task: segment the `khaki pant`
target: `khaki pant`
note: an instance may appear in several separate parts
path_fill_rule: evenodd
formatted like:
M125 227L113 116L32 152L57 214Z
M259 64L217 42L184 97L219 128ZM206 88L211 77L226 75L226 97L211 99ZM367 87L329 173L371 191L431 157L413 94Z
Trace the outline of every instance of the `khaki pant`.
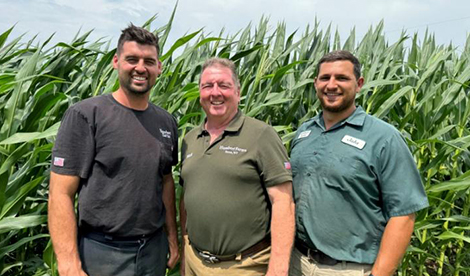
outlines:
M366 264L360 264L344 262L339 263L333 266L319 264L313 260L311 260L307 257L294 248L291 259L289 274L291 276L358 276L367 276L371 273L372 265Z
M185 246L184 250L185 254L185 275L190 276L264 276L266 273L270 256L271 246L251 256L238 261L225 261L214 264L205 263L197 254L189 242L186 236L185 238Z

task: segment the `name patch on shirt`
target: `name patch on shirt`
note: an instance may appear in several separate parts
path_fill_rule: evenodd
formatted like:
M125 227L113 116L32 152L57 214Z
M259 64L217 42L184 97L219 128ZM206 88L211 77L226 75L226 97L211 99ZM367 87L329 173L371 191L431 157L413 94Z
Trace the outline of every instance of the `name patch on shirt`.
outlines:
M166 130L162 130L160 127L159 131L160 130L162 137L167 138L171 138L171 132Z
M299 134L298 139L304 138L309 136L311 132L309 129L308 131L304 131Z
M352 137L353 136L345 135L342 139L341 141L344 143L357 148L362 149L363 149L366 143L366 142L360 139Z
M225 146L221 145L219 148L219 150L221 150L225 152L226 154L230 154L235 155L240 153L244 153L247 152L247 149L240 148L235 146L236 147L230 146Z

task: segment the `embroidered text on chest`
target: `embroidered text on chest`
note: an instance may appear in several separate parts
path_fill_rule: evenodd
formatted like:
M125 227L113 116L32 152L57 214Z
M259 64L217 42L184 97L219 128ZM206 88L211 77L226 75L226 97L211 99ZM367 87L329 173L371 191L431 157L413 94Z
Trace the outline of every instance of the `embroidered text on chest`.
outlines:
M240 153L244 153L247 152L247 149L240 148L235 146L236 147L229 146L225 146L221 145L220 147L219 145L219 150L221 150L225 152L226 154L230 154L235 155Z
M162 137L167 138L171 138L171 132L166 130L162 130L160 127L159 131L160 130Z

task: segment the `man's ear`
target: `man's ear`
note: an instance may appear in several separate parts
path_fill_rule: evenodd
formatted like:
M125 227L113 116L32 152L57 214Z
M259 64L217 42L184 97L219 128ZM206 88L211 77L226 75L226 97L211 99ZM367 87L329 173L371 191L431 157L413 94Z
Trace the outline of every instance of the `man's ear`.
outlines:
M162 72L162 68L163 66L160 60L157 60L157 76L159 76Z
M113 66L114 67L112 68L117 69L118 65L118 57L116 53L113 57L113 62L112 60Z
M356 91L357 89L356 93L358 93L361 89L364 83L364 79L365 78L361 77L357 80L357 87Z

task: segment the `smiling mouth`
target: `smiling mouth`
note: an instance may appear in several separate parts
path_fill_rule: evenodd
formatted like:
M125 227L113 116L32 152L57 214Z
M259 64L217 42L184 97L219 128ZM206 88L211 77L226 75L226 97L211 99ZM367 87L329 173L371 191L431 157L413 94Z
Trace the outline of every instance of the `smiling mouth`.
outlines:
M147 80L147 78L142 76L132 76L132 79L139 81L143 81Z
M211 101L211 105L217 105L215 106L220 105L221 105L225 102L221 101Z
M327 96L339 96L342 94L335 92L324 92L323 94Z

